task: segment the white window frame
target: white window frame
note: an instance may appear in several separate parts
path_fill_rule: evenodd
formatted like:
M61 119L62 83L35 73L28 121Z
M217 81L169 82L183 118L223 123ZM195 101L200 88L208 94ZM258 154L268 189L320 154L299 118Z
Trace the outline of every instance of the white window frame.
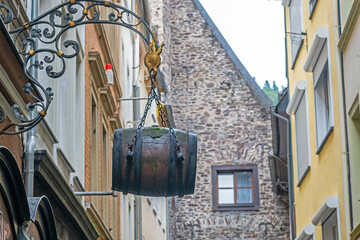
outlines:
M304 65L304 70L307 72L312 72L314 80L314 93L316 125L317 146L317 150L316 154L319 154L321 150L326 142L334 127L334 120L333 103L332 92L331 63L329 41L329 31L327 27L320 27L317 31L310 50ZM320 126L323 126L323 120L320 119L321 115L321 110L323 110L324 105L320 105L317 99L318 95L316 89L319 83L319 79L322 75L324 68L327 63L327 89L324 90L327 91L328 103L329 110L327 119L328 125L325 129L321 129Z
M306 116L305 117L306 121L305 123L306 125L304 131L306 131L307 139L306 143L299 143L298 136L300 136L296 134L296 152L297 160L298 178L298 182L297 186L300 186L305 177L310 169L311 164L310 151L309 130L309 126L307 100L307 90L306 92L307 84L307 80L302 80L297 82L286 111L290 115L295 115L295 125L296 123L296 113L300 104L304 101L305 107L305 112ZM306 150L301 147L306 145L307 149L307 153L305 155L306 159L303 155L299 155ZM305 169L300 169L301 164L305 164Z
M318 210L312 219L312 223L316 226L322 226L331 215L335 212L336 214L336 220L337 228L338 240L341 240L340 218L339 209L339 203L338 196L329 196Z

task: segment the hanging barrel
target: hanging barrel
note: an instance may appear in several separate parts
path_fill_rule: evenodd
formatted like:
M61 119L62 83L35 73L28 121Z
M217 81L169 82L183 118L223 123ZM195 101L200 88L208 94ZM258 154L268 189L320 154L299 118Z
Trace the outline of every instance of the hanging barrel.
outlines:
M197 151L197 138L196 134L173 129L180 144L180 156L176 150L176 141L173 135L168 128L156 127L143 127L137 134L137 129L118 129L114 131L112 178L112 190L123 192L124 194L131 193L137 195L164 197L177 195L181 196L194 193L196 171ZM136 134L136 140L131 152L129 154L129 146Z

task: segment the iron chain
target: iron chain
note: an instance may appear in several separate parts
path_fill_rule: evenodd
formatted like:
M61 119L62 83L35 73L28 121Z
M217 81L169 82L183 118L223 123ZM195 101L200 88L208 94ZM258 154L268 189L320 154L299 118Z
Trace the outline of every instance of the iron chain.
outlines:
M178 140L175 132L173 128L172 128L169 120L165 113L165 111L162 105L159 100L159 98L155 90L156 72L152 71L150 72L151 88L151 89L149 93L148 98L142 118L140 123L137 128L136 134L133 138L131 144L128 145L129 150L132 150L133 145L135 144L136 138L138 134L142 127L144 127L145 122L147 115L148 112L151 107L152 101L155 100L159 113L159 115L161 119L161 123L163 127L164 127L168 126L171 134L172 134L175 140L176 144L176 151L180 153L180 144Z

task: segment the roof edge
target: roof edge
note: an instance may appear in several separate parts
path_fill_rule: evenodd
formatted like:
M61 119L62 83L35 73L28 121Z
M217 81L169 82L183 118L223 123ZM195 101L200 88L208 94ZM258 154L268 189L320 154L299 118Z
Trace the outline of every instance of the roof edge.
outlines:
M228 55L240 72L244 77L248 84L248 85L253 92L258 101L258 103L264 107L269 107L273 105L271 100L263 91L251 76L246 69L234 52L220 31L210 17L205 9L202 5L199 0L193 0L193 2L200 12L218 40Z

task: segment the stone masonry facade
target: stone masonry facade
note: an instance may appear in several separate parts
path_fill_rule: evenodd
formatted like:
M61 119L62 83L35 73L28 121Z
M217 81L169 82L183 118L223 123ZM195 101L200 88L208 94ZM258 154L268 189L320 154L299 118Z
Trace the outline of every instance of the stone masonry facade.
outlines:
M176 128L195 132L198 137L198 157L195 193L181 198L175 197L170 200L170 239L289 239L289 228L288 205L274 195L270 174L268 155L271 145L271 129L269 105L268 100L242 65L239 60L235 61L230 57L232 50L227 48L219 38L219 33L215 33L216 27L210 25L198 0L157 0L152 2L156 7L156 16L152 15L152 22L160 22L159 41L165 40L170 51L165 51L166 57L165 71L171 70L171 76L166 72L166 81L171 87L171 102ZM258 211L212 211L212 196L211 165L246 165L255 163L258 168L260 207Z

